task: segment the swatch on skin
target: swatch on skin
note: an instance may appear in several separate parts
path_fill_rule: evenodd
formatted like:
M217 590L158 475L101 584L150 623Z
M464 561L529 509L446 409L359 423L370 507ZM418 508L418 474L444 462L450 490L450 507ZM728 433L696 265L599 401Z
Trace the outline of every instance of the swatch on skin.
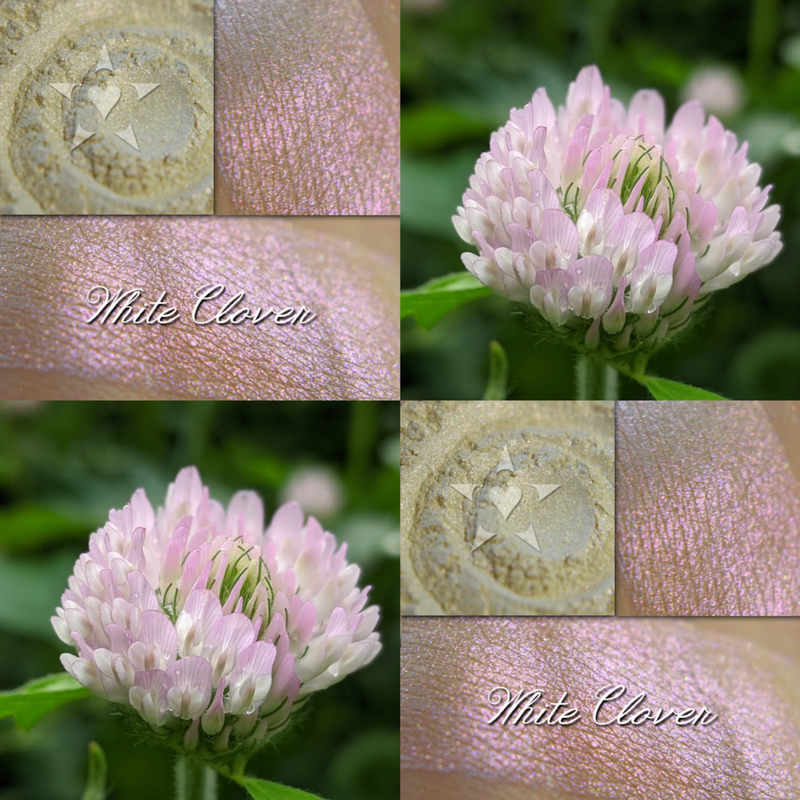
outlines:
M274 220L137 218L41 218L0 220L0 279L6 288L0 298L0 399L191 398L230 399L395 399L399 394L398 267L395 260L351 242ZM318 316L305 326L280 326L269 322L200 326L191 321L198 288L210 284L224 284L227 293L207 307L216 313L236 292L245 291L244 306L280 308L305 306ZM168 303L180 309L180 320L171 325L86 323L96 308L88 304L87 295L94 286L143 290L143 298L153 304L166 289Z
M617 605L620 615L665 616L789 616L800 614L800 477L797 442L787 433L796 422L797 404L770 404L770 413L758 402L619 402L617 408Z
M399 39L399 19L396 13L366 13L365 5L392 6L388 0L373 0L364 5L357 0L218 0L216 7L216 196L218 213L249 215L397 215L400 210L399 80L392 68L398 47L382 45L393 36Z
M693 627L689 622L660 620L578 619L404 618L401 654L401 767L403 771L403 800L427 797L418 789L460 782L463 797L486 796L498 800L577 798L585 800L773 800L800 797L800 664L743 639ZM718 718L708 726L680 727L672 723L598 726L592 720L597 691L611 684L627 686L626 698L646 692L646 708L709 708ZM542 691L544 702L555 703L568 691L568 704L581 710L581 722L570 726L487 724L496 710L488 704L489 693L497 686ZM600 721L606 721L622 708L614 703ZM435 773L440 777L426 782L425 773Z

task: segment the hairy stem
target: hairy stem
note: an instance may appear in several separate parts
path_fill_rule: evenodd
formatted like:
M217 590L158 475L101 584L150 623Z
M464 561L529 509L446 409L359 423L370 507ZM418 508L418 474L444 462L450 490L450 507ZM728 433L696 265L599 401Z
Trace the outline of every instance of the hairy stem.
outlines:
M576 366L577 400L616 400L618 392L618 375L616 370L601 360L584 355L579 357Z
M176 763L176 800L217 800L217 774L202 761L181 756Z

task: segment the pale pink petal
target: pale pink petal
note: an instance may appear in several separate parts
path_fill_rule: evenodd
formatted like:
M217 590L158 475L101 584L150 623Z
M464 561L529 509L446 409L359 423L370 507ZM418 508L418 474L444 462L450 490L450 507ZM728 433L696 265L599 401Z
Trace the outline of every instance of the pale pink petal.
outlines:
M217 687L214 699L206 713L202 716L201 720L202 728L205 733L213 736L221 730L224 724L225 718L225 711L223 703L224 695L223 695L226 684L226 679L222 677Z
M563 264L559 264L559 268L566 268L576 258L580 244L575 224L566 213L556 209L548 209L543 212L542 221L541 238L546 241L554 243L562 256Z
M273 644L265 642L256 642L244 650L241 655L238 666L230 676L229 709L230 713L238 715L252 711L262 703L267 696L272 685L272 669L276 655L276 649Z
M129 689L128 700L133 708L137 710L148 723L155 727L162 725L167 715L167 686L166 675L163 670L138 671L135 678L135 685Z
M205 639L204 656L212 666L214 684L223 676L227 676L235 667L239 653L249 646L255 639L255 634L251 620L243 614L235 613L228 616L224 616L209 632Z
M602 325L604 330L608 333L613 335L619 333L625 325L626 318L625 301L625 290L627 286L627 277L623 276L618 286L614 300L602 318Z
M229 504L227 515L227 523L230 534L234 536L244 535L248 540L260 545L264 534L264 510L263 503L259 495L252 491L242 491L235 493Z
M481 283L497 293L506 296L505 287L501 273L496 264L486 259L477 257L472 254L462 254L462 260L467 268Z
M552 208L556 209L561 207L555 190L550 182L541 170L531 170L528 176L530 187L530 193L529 198L532 205L540 207L544 209Z
M663 99L659 93L652 90L641 90L634 95L629 106L628 120L630 129L634 135L646 134L654 138L655 142L660 142L664 134L664 128L665 112Z
M585 206L577 221L577 231L584 254L601 254L605 246L605 238L623 218L623 208L619 196L613 191L609 189L595 189L590 193Z
M153 610L143 612L141 616L141 625L139 640L146 644L151 644L155 646L160 656L160 661L164 664L157 669L163 669L174 661L177 655L178 639L174 625L163 612Z
M555 125L556 115L553 106L544 88L539 88L533 95L530 106L532 113L531 125L535 131L541 128L550 129Z
M673 266L677 253L677 247L672 243L660 241L648 247L643 251L640 263L630 276L629 311L635 314L643 314L651 312L662 303L669 293L673 280Z
M190 593L183 609L176 622L175 626L181 655L195 655L203 651L206 637L214 627L222 618L222 609L218 596L207 590L195 590Z
M603 96L604 85L600 72L596 66L590 66L582 69L579 73L575 82L571 83L567 95L567 109L573 117L582 117L588 114L595 114L599 109Z
M601 256L591 255L574 262L567 271L572 279L572 285L568 293L568 305L580 317L594 319L604 312L610 303L613 289L612 279L614 270L609 260Z
M183 719L196 719L207 709L211 698L212 686L211 682L212 674L212 669L210 665L205 659L195 656L190 656L176 661L166 669L167 691L167 707L177 716Z
M567 296L572 283L572 278L566 270L541 270L536 277L536 285L530 289L530 298L532 305L540 311L545 318L554 325L561 325L565 321L568 309Z
M187 517L181 520L175 528L168 540L166 551L161 569L161 576L160 583L165 591L169 586L175 589L182 573L183 563L192 519Z

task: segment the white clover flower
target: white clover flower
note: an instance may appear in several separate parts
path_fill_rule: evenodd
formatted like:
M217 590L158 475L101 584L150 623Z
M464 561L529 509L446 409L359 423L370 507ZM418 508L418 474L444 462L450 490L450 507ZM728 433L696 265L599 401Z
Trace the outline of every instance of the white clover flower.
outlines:
M263 506L258 494L245 490L234 495L227 509L210 498L195 467L182 470L167 492L165 507L155 513L141 488L121 511L112 510L105 526L90 536L88 552L80 556L52 623L58 636L79 652L60 656L64 666L84 687L140 716L164 741L177 749L202 750L209 755L254 749L287 724L292 712L312 692L323 689L373 660L380 650L377 606L365 607L369 588L358 590L359 567L345 562L346 550L312 518L305 519L299 504L289 503L278 509L265 532Z
M726 65L713 65L702 67L695 71L681 93L682 97L685 101L697 100L707 112L726 117L733 116L739 112L744 104L745 96L743 83L736 71Z
M324 467L312 467L301 468L291 476L281 493L281 499L285 502L296 502L309 513L325 518L334 516L341 508L344 501L343 488L340 480L334 472Z
M766 206L770 188L759 188L760 167L746 160L747 145L738 146L736 137L713 116L707 119L699 102L684 103L665 130L664 100L653 90L636 92L628 108L612 98L596 67L586 67L569 88L566 105L555 111L544 89L537 90L528 106L512 110L509 122L492 135L489 151L481 155L453 222L462 239L478 248L479 254L463 253L465 267L488 288L512 300L532 306L555 330L580 348L602 349L610 356L638 349L651 350L687 326L694 309L710 292L727 287L775 258L782 246L776 227L780 214L778 205Z

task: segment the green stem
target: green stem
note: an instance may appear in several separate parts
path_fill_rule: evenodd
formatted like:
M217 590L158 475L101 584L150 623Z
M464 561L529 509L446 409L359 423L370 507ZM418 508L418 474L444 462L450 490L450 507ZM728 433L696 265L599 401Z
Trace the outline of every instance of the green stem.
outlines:
M352 497L369 491L371 471L372 452L378 439L380 430L379 403L375 401L364 401L350 403L350 420L348 433L346 473L348 488Z
M781 9L779 0L753 0L749 42L749 61L748 68L751 87L754 91L764 85L768 80L774 52L779 34Z
M584 355L579 357L576 364L577 400L617 400L618 388L618 372L601 360Z
M181 756L176 763L176 800L217 800L217 773L210 768L202 761Z

